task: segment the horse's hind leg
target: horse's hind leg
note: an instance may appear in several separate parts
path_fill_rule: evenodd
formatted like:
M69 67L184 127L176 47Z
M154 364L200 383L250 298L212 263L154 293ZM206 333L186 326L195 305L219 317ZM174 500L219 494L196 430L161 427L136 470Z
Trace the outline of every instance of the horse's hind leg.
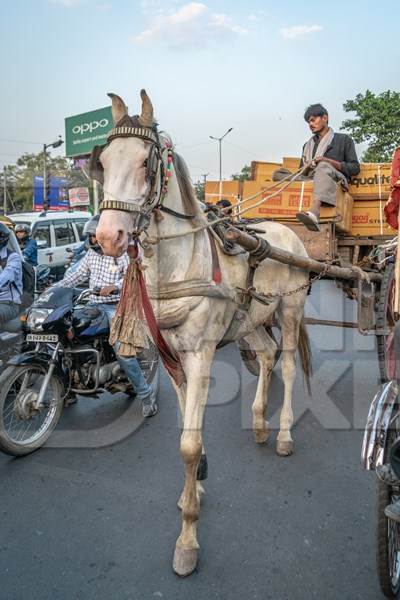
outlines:
M265 412L267 404L267 396L270 378L275 362L275 356L277 349L277 345L273 339L269 336L263 327L260 328L250 336L245 339L256 352L257 357L260 367L260 371L255 399L252 406L253 420L253 430L255 441L260 444L264 443L268 440L270 433L268 427L268 423L265 419Z
M284 382L284 400L280 418L280 430L277 437L276 453L280 456L290 456L293 452L293 441L291 435L291 429L293 422L292 400L293 386L296 374L296 354L298 345L299 329L300 324L303 313L303 306L285 305L285 300L282 307L280 319L282 335L282 356L281 360L282 368L282 374Z

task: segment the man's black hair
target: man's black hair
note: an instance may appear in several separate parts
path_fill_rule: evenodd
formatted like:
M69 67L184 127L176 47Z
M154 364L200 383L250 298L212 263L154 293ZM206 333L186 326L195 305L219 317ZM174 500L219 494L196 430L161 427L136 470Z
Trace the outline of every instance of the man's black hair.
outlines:
M304 114L304 119L307 123L312 116L316 117L320 117L325 115L329 115L327 110L322 104L318 103L317 104L309 105Z
M221 208L229 209L225 211L227 215L231 215L232 213L232 204L229 200L222 198L215 204Z
M232 204L229 200L225 199L221 198L223 199L218 200L217 205L224 208L227 208L232 206Z

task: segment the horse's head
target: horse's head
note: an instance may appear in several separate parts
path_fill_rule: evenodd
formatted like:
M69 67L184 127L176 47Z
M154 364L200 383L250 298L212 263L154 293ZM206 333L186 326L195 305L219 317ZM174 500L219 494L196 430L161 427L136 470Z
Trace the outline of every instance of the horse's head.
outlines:
M104 198L102 204L102 212L96 235L106 255L119 256L128 249L129 236L137 236L148 226L152 210L159 201L163 185L164 171L159 138L154 121L152 104L146 92L141 90L142 110L140 116L130 117L125 104L119 96L111 94L114 128L107 137L107 146L95 148L92 154L90 166L91 175L103 183Z

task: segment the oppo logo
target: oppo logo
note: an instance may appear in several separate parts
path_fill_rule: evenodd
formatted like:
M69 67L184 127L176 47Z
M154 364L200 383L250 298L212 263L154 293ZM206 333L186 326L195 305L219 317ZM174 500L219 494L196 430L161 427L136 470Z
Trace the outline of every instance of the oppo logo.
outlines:
M103 120L97 121L93 121L89 123L83 123L79 125L75 125L71 131L75 134L81 134L81 135L88 132L91 132L99 128L104 128L108 126L110 121L106 118L101 119Z

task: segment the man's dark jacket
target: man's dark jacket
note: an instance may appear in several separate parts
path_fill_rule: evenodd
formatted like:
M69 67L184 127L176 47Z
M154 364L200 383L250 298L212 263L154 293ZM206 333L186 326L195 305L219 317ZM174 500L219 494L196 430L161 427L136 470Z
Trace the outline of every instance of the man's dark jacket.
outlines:
M338 161L341 163L341 171L346 177L349 180L360 172L360 164L358 160L353 139L349 135L335 132L332 143L328 147L324 155L324 157ZM315 143L313 151L313 157L315 155L319 141L318 135L314 136ZM301 160L300 166L303 166L303 160Z

